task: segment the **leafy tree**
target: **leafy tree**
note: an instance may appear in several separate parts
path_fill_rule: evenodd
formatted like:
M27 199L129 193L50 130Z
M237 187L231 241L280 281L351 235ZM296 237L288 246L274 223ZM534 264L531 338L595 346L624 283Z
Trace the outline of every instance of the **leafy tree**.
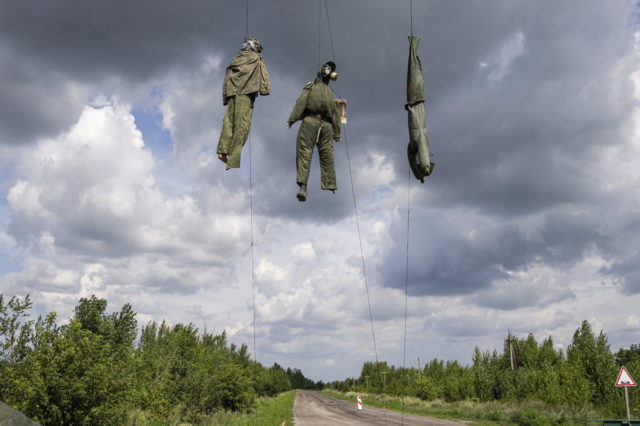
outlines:
M289 379L292 389L322 389L322 385L321 382L315 382L305 377L301 370L295 369L287 368L286 373Z
M258 392L260 395L273 396L285 391L292 389L289 377L283 368L275 362L272 367L266 370L263 370L261 375L257 384Z
M580 328L574 334L571 345L567 349L567 360L570 366L580 371L583 377L588 380L592 387L591 401L597 405L603 405L612 400L615 394L612 382L615 378L615 362L614 357L610 350L606 335L601 331L597 337L592 329L591 325L587 321L583 321Z
M68 325L57 326L55 313L34 320L25 320L31 305L30 299L13 298L7 302L0 294L0 398L44 425L89 424L122 424L132 409L142 410L147 418L160 422L198 422L206 415L219 410L247 411L255 406L256 389L259 384L271 394L290 389L289 376L277 363L270 370L250 360L246 345L228 345L225 335L201 334L193 325L150 323L138 331L135 311L127 303L117 312L107 313L107 301L93 296L80 300ZM304 377L297 369L296 377Z
M26 346L30 336L30 332L31 322L22 323L22 319L28 315L27 311L33 306L28 294L23 300L18 297L13 297L6 303L3 294L0 294L0 361L6 363L10 363L18 360L24 356L27 350Z

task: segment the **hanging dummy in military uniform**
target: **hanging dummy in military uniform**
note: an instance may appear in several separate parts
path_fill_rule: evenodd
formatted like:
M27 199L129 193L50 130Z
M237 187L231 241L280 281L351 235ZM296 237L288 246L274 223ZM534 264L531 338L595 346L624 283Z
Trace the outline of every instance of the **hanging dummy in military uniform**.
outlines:
M421 63L417 50L418 45L421 39L419 37L409 36L410 48L407 81L407 101L405 108L408 112L408 118L410 141L408 145L407 152L410 167L415 177L424 183L424 178L432 173L434 164L430 162L429 145L428 133L426 128L425 119L425 94L423 74Z
M258 94L265 96L269 94L270 84L268 73L261 54L262 48L259 40L251 38L245 41L241 50L233 59L226 70L223 86L223 104L227 106L217 150L218 158L227 165L227 169L240 167L241 151L248 137L251 124L254 101Z
M321 175L321 189L336 191L336 182L333 144L333 140L340 142L340 114L332 91L328 84L330 80L337 80L336 64L330 61L322 66L315 81L305 86L294 107L288 120L289 128L298 120L302 120L297 136L296 153L297 182L299 189L297 195L298 201L306 201L307 195L307 185L314 146L317 146L320 159Z

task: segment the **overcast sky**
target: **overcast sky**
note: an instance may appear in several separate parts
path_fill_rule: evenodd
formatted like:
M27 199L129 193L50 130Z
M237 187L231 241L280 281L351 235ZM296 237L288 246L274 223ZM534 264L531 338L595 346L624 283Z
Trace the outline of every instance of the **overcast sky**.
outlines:
M332 380L358 375L362 364L375 358L347 158L348 145L379 359L402 366L407 240L407 202L410 193L407 343L407 365L436 358L469 363L473 348L500 349L509 328L518 336L552 337L564 349L583 319L607 333L613 350L640 342L640 33L636 1L413 0L413 32L422 39L419 50L425 75L427 122L435 170L423 185L409 175L405 102L410 15L409 0L327 0L331 37L323 0L249 0L249 35L263 41L263 55L271 77L271 95L256 99L251 137L243 153L241 169L227 170L214 156L224 113L220 91L225 68L240 48L245 34L245 1L233 0L56 0L1 0L0 30L0 291L6 296L31 294L37 314L53 311L68 319L79 298L94 295L108 299L110 312L131 302L141 324L154 320L188 322L218 333L226 330L232 342L248 344L253 353L249 143L252 151L253 222L257 360L297 368L313 380ZM335 145L338 192L320 191L316 151L306 204L295 200L295 131L285 124L297 96L325 60L333 59L332 40L339 77L333 89L348 102L348 121L342 142Z

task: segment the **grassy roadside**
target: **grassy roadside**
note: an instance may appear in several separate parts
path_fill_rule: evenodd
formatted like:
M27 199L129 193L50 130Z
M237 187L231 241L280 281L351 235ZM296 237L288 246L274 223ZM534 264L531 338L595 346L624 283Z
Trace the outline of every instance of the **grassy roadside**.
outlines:
M211 426L216 425L225 426L229 425L238 426L248 425L255 426L268 426L281 425L284 420L288 426L293 424L293 405L296 395L296 391L290 391L281 394L273 398L259 398L255 412L245 414L231 413L218 413L210 417L199 425L204 426Z
M128 426L163 426L167 425L176 426L256 426L268 426L281 425L285 420L287 425L293 425L293 405L297 391L289 391L272 398L258 398L256 409L249 413L221 412L216 413L209 416L203 420L196 423L184 423L179 420L179 415L170 416L162 421L151 419L146 412L139 410L134 410L129 413L129 417L125 425Z
M519 403L463 401L450 403L438 400L434 401L425 401L412 397L404 397L404 412L408 413L450 420L469 422L474 425L481 426L510 425L525 426L544 426L561 425L565 426L584 425L584 418L597 418L597 413L585 411L573 411L566 407L550 407L538 401L532 401ZM402 398L393 396L370 394L360 394L352 392L344 393L326 390L321 392L335 398L355 403L358 395L362 396L365 405L397 411L402 411Z

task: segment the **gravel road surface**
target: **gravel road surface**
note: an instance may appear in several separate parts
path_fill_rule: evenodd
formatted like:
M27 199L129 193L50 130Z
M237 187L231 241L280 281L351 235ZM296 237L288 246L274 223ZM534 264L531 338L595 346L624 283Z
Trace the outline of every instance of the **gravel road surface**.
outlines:
M344 425L356 426L373 425L393 425L420 426L424 425L443 426L463 425L465 424L451 421L399 413L366 406L366 400L362 411L358 411L356 401L350 403L345 401L337 400L315 392L298 391L294 404L294 420L295 426Z

